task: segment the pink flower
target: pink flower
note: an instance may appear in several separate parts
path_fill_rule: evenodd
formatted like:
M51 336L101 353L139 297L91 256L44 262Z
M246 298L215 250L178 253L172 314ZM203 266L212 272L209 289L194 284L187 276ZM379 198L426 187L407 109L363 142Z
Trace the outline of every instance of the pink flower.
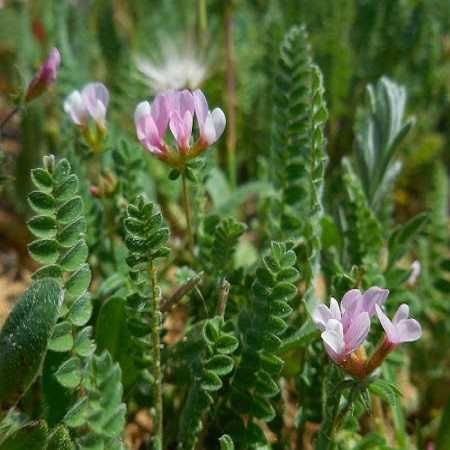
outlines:
M414 319L409 318L409 306L405 304L399 305L399 307L392 321L386 316L380 306L376 305L375 307L378 318L386 334L386 339L391 346L396 346L404 342L412 342L418 340L422 334L421 325Z
M331 298L330 304L330 308L323 304L316 306L312 316L315 323L322 332L321 336L327 352L334 361L339 362L343 361L361 345L367 337L370 326L370 317L374 315L376 305L384 304L389 292L387 289L383 289L376 287L372 287L362 294L358 289L353 289L347 292L343 297L340 306L335 298Z
M58 67L59 67L61 60L60 54L57 48L53 48L50 52L46 60L42 65L29 84L25 98L25 102L29 102L38 97L56 80Z
M89 117L91 117L99 128L106 130L106 124L105 120L109 99L109 93L106 87L102 83L96 82L86 84L81 91L75 90L67 97L64 103L64 109L71 119L73 123L81 127L86 127L88 124Z
M204 95L198 90L193 93L188 90L172 91L157 95L152 104L146 101L139 103L136 108L134 118L138 138L142 145L152 153L174 166L180 167L184 165L185 161L191 159L196 156L203 150L214 143L220 136L224 129L226 120L222 111L218 107L210 114ZM195 143L192 139L194 115L197 119L200 137ZM174 151L166 140L167 127L169 128L177 148L178 152Z

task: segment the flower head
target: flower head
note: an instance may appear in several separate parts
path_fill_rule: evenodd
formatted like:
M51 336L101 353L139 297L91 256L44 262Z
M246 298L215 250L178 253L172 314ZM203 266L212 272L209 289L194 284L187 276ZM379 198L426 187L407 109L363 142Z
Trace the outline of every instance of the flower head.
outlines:
M80 127L82 133L86 141L92 150L96 151L100 149L106 133L106 116L109 100L109 93L106 87L100 82L92 82L84 86L81 91L75 90L68 96L64 102L64 109L73 123ZM90 118L96 126L90 127Z
M57 48L53 48L45 61L41 66L29 84L25 98L25 102L29 102L38 97L56 80L58 67L59 67L61 60L60 54Z
M102 83L96 82L86 84L81 91L75 90L67 97L64 103L64 109L74 123L79 126L84 127L88 125L89 116L91 117L99 128L105 129L105 121L106 113L109 101L109 93L106 87Z
M224 113L218 107L210 113L205 96L199 89L193 92L187 90L172 91L157 95L151 105L148 101L140 102L136 108L134 118L138 138L142 145L159 158L165 161L170 165L180 168L184 166L185 162L196 156L219 139L224 130L226 121ZM197 121L199 132L199 137L195 143L192 138L193 132L194 116ZM176 147L175 151L166 139L166 133L169 127Z
M314 311L313 316L313 320L322 332L321 336L326 350L330 357L337 363L343 362L347 357L360 347L366 338L368 334L370 326L370 318L368 312L363 310L356 312L353 310L346 310L344 304L344 300L349 297L349 292L344 297L340 306L335 298L331 298L330 307L323 305L318 305Z
M389 319L380 307L376 304L376 312L379 320L386 334L386 339L391 346L396 346L405 342L412 342L418 340L421 336L422 332L420 324L414 319L409 318L409 306L405 304L401 304L394 316L392 321Z

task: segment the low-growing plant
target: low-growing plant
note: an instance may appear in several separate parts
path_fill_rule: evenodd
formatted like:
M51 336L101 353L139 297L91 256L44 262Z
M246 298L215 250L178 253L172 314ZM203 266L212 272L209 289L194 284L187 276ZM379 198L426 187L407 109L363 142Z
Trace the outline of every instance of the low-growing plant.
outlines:
M428 212L421 212L405 223L396 222L393 190L400 168L401 143L415 122L408 115L406 88L386 76L367 86L368 100L360 102L355 124L354 152L327 173L327 134L328 110L322 72L316 62L305 25L294 25L282 37L271 79L270 95L265 101L270 112L266 130L268 150L259 158L258 180L236 185L235 173L224 174L213 153L228 125L235 126L232 109L209 108L204 92L195 86L156 93L151 102L135 98L134 133L130 113L126 126L117 116L121 99L117 84L110 91L100 82L72 86L62 105L68 119L54 155L43 155L41 166L30 171L34 189L28 194L30 240L27 250L36 264L28 290L19 298L0 333L0 449L131 449L132 424L139 430L141 449L312 449L321 450L420 449L425 441L407 420L402 398L407 370L427 361L426 354L440 326L448 342L445 299L449 283L446 172L436 163ZM17 114L49 89L70 49L64 48L62 55L55 49L30 83L17 108ZM448 405L436 434L437 450L448 448ZM119 55L120 36L110 30ZM137 419L145 415L146 427ZM112 58L108 67L117 68Z

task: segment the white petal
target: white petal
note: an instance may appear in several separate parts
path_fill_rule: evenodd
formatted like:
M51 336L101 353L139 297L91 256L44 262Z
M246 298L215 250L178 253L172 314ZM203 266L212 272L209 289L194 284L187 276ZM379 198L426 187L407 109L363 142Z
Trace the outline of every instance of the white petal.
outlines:
M326 345L331 348L336 355L340 355L344 353L345 347L344 338L342 325L338 320L330 319L326 325L326 329L321 335L322 338Z
M201 130L201 138L209 145L210 145L216 141L216 133L214 124L211 113L209 111L206 118L206 119L204 123L203 130Z
M333 318L337 320L341 321L341 313L339 305L337 301L334 297L331 297L330 304L330 309L332 317Z
M313 312L312 314L312 318L314 322L321 331L323 331L326 329L326 325L329 320L333 318L332 314L327 306L323 304L320 304L315 307Z
M412 342L417 340L421 337L422 333L421 326L415 319L406 319L408 320L403 320L398 323L397 328L398 338L399 342Z
M215 108L211 113L214 124L216 136L215 137L216 142L219 139L223 132L225 128L226 124L226 118L224 112L219 108Z
M64 110L70 117L73 122L78 125L83 125L86 121L88 113L86 109L81 95L79 91L73 91L66 99L64 102Z

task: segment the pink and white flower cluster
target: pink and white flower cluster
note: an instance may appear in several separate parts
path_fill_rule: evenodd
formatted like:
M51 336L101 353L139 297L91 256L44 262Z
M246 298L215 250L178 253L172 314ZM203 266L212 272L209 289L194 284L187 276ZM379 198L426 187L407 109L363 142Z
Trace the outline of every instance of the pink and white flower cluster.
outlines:
M101 82L92 82L85 85L80 91L74 90L66 99L64 103L64 110L69 116L73 123L81 127L87 127L90 119L94 121L97 126L103 130L106 128L105 118L109 102L109 93L106 87Z
M138 104L135 111L135 122L138 139L144 147L160 159L175 167L181 168L185 162L195 157L218 140L223 133L226 123L225 115L219 107L210 111L207 101L202 91L198 90L192 92L188 90L181 91L171 91L157 95L152 103L145 101ZM193 140L194 118L198 127L198 139ZM174 150L167 132L169 128L176 150Z
M421 337L421 326L417 321L409 317L409 307L405 304L400 305L392 321L384 313L382 307L388 297L389 291L378 287L372 287L363 293L356 289L349 290L343 297L340 306L335 298L331 298L329 307L323 304L316 306L312 316L315 323L322 332L321 336L326 350L329 355L336 363L361 375L367 375L366 367L372 370L378 366L381 361L379 357L374 354L377 363L366 361L355 354L360 348L366 339L370 330L371 318L376 314L385 332L385 338L380 348L384 356L401 343L415 341Z

